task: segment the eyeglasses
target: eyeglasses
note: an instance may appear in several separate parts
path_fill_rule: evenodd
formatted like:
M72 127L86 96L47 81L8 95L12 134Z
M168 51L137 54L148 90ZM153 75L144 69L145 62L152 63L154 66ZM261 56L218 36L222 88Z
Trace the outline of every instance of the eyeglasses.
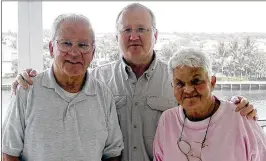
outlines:
M126 28L119 30L121 32L119 33L125 36L130 36L133 31L135 30L136 33L140 36L145 34L149 32L150 32L151 29L147 28L140 27L135 29L130 28Z
M197 161L202 161L201 157L195 156L191 153L191 145L186 141L181 139L179 140L178 140L177 144L180 151L186 156L187 160L188 161L192 161L190 160Z
M81 53L87 53L91 52L94 48L94 45L88 44L90 43L77 42L73 43L72 41L66 40L55 40L57 43L57 45L60 51L64 52L68 52L72 51L73 48L76 44L78 47L78 51Z
M203 141L201 143L201 147L200 156L194 156L191 152L191 145L186 141L182 139L182 136L185 122L186 118L187 117L185 117L181 132L181 134L177 142L178 147L181 152L186 156L187 160L188 161L192 161L190 160L197 161L202 161L201 157L201 153L202 149L206 146L205 143L206 139L209 126L211 120L211 116L208 124L208 125Z

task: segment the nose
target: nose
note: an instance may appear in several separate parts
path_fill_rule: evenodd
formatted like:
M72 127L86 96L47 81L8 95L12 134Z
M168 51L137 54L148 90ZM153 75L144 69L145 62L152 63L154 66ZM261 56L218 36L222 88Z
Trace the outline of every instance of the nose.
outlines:
M184 90L185 93L192 93L194 90L194 86L189 85L185 85Z
M130 40L135 40L139 39L139 34L136 30L132 30L132 32L130 34Z
M77 56L78 55L82 53L80 52L79 49L77 45L73 45L71 49L68 53L73 56Z

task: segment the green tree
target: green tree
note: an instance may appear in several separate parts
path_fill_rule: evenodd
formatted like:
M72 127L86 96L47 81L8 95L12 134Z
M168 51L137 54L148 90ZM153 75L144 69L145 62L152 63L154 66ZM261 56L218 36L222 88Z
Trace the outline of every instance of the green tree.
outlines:
M162 58L164 61L168 61L173 54L174 52L178 51L181 47L180 43L177 41L171 41L167 44L163 45L161 50L157 52L158 56Z

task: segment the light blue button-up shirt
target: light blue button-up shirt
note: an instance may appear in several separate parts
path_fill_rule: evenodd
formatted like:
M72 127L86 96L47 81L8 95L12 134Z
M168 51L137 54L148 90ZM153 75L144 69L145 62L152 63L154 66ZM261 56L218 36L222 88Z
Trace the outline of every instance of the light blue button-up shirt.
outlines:
M125 145L122 156L123 161L152 161L153 155L152 146L159 118L162 112L177 105L173 93L173 89L171 85L171 81L168 74L167 65L156 57L154 53L154 58L149 68L145 71L143 75L137 79L130 66L125 63L123 59L104 65L92 70L91 74L95 77L106 83L111 90L115 98L118 115Z

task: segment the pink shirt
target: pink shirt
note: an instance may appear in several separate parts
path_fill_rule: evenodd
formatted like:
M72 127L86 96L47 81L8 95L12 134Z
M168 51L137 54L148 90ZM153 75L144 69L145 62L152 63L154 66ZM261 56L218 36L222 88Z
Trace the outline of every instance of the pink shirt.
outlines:
M266 136L257 122L248 120L240 115L239 112L235 112L235 105L229 102L221 101L221 105L212 117L209 127L205 144L206 145L201 151L201 143L205 135L210 118L197 122L193 122L186 119L182 136L182 140L186 141L192 146L189 155L201 156L202 161L266 161ZM179 136L180 138L182 126L184 122L184 115L182 107L180 106L165 111L160 118L155 136L153 145L154 161L187 161L186 157L179 149L177 143ZM196 159L190 156L188 161L193 161Z

